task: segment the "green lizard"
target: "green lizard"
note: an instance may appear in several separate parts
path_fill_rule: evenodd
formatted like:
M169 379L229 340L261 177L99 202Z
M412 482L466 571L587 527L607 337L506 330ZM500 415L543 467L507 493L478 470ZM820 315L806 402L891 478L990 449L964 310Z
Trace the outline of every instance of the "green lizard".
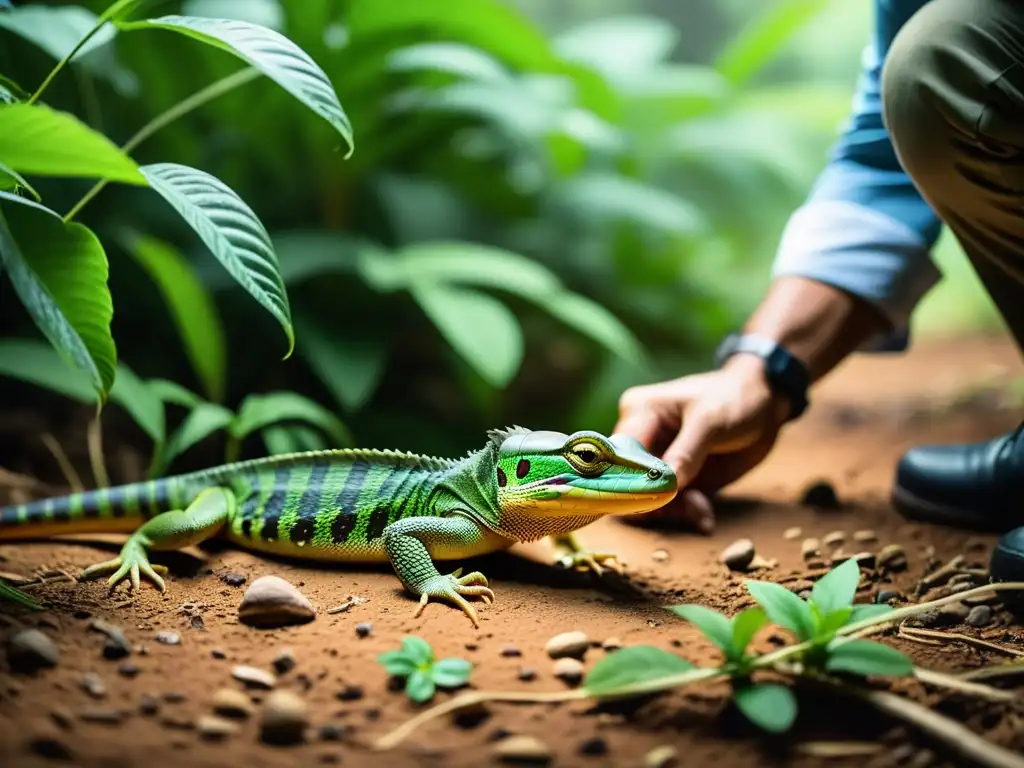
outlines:
M583 551L571 533L608 514L635 514L659 508L672 499L678 489L673 471L631 437L582 430L571 435L513 427L489 431L486 446L457 460L386 450L341 449L290 454L237 462L185 474L0 508L0 541L43 537L67 533L121 532L130 534L118 557L83 570L81 580L108 574L111 590L127 577L133 590L140 589L140 575L149 578L163 592L166 567L149 563L149 551L180 549L219 535L252 551L330 561L389 562L404 587L421 599L414 615L418 618L431 598L452 601L478 626L477 614L465 597L478 597L489 604L495 596L482 572L441 574L432 562L477 556L546 537L568 554L559 561L568 566L601 570L600 562L615 561L614 554Z

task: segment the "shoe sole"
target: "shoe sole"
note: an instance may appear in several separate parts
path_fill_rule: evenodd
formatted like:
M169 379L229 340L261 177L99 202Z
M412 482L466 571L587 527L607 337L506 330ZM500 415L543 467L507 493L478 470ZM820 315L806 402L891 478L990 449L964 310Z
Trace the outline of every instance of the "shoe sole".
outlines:
M925 500L897 485L892 488L891 499L893 505L902 516L914 521L945 525L958 528L989 533L1002 533L1021 526L1020 520L1013 522L997 516L977 510L966 510L939 504Z

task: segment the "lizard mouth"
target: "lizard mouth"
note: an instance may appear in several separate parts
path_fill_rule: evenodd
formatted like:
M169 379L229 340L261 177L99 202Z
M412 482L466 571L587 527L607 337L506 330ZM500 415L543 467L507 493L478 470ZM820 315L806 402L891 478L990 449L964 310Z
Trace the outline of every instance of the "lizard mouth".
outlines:
M571 475L562 475L538 481L518 487L508 494L512 503L521 508L543 509L546 513L555 515L596 514L638 514L651 511L665 505L675 497L677 490L674 476L663 477L653 480L643 475L630 475L621 474L588 478Z

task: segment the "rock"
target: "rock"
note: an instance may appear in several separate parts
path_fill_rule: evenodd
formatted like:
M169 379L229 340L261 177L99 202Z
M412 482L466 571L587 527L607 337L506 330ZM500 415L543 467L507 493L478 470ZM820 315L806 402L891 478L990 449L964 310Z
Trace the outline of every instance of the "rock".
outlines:
M939 608L931 610L917 616L924 626L948 626L958 624L964 622L969 614L970 610L962 601L941 606Z
M968 625L977 628L981 628L986 626L991 623L992 617L992 609L987 605L977 605L971 608L965 620Z
M81 687L93 698L101 698L105 697L107 692L105 685L100 677L94 673L86 673L82 678L80 682Z
M296 661L292 652L290 649L282 649L275 657L272 662L275 672L279 675L285 674L293 669L296 665Z
M819 556L821 545L818 539L814 538L805 538L801 545L801 553L804 559L807 560Z
M494 748L493 754L499 761L509 763L521 763L548 764L552 758L552 753L545 743L535 737L527 735L512 735L499 741Z
M845 540L845 533L842 531L833 531L822 537L822 544L829 547L836 547L842 545Z
M181 643L180 636L177 632L169 630L161 630L155 635L155 640L160 643L170 645L177 645Z
M889 589L891 590L880 590L876 597L876 603L881 604L889 604L900 599L901 595L898 591Z
M12 671L22 673L34 672L40 669L56 666L59 660L59 651L51 639L39 629L26 629L18 632L12 636L8 642L7 654L8 662Z
M128 656L131 651L130 646L121 628L101 619L95 619L90 623L89 628L106 636L102 652L103 657L110 660L117 660Z
M362 699L365 694L364 689L362 686L355 684L347 684L336 694L336 698L342 701L353 701Z
M217 740L225 738L238 732L239 728L237 724L223 718L212 715L201 715L196 722L196 729L201 737L208 740Z
M502 649L501 654L504 657L517 657L521 656L521 651L517 648L509 646Z
M656 562L666 562L670 556L668 551L664 549L657 549L652 554L652 559Z
M371 633L372 629L372 623L360 623L356 625L355 630L358 637L363 638L367 637Z
M866 529L858 530L853 533L852 538L855 542L862 543L871 542L877 540L877 535L874 530Z
M185 693L178 691L167 691L162 696L163 700L168 703L181 703L187 700L187 696Z
M546 652L550 658L557 659L565 657L582 658L590 646L590 641L587 635L581 631L572 631L559 634L550 638L545 647Z
M247 577L243 574L232 572L224 572L219 575L220 580L226 585L234 587L239 587L245 584Z
M611 637L604 640L601 645L602 649L609 652L620 649L622 645L621 641L616 637Z
M253 713L254 707L248 696L238 690L229 688L221 688L214 695L212 706L214 712L218 715L231 718L247 718Z
M64 730L71 730L73 727L73 718L70 711L62 707L56 707L50 711L50 716L54 723Z
M746 569L752 562L756 553L754 543L749 539L740 539L735 541L724 549L721 554L721 561L731 570L741 571Z
M645 768L674 768L679 764L678 757L678 753L675 747L671 745L664 745L650 750L646 755L644 761Z
M215 648L210 651L212 659L222 660L226 659L226 653L221 649Z
M143 693L140 698L139 713L145 716L151 716L156 714L159 710L159 705L155 697L147 693Z
M245 592L238 608L239 620L248 625L263 628L269 628L306 623L313 620L317 613L307 598L295 587L281 577L269 575L258 578L252 582Z
M327 723L322 725L318 729L318 736L321 741L343 741L349 730L349 727L342 724Z
M535 680L537 675L535 670L533 668L525 667L521 667L516 677L521 681L527 681L527 682Z
M877 553L876 560L879 568L891 571L901 571L906 569L907 565L907 557L904 549L898 545L891 544L884 547Z
M118 673L125 677L132 678L138 675L142 671L138 666L131 662L122 662L118 667Z
M604 738L598 737L592 737L582 742L579 747L578 752L584 755L604 755L609 751L607 742Z
M802 529L799 527L793 527L786 529L783 533L783 538L786 540L796 540L802 536Z
M88 709L79 712L79 719L85 722L112 725L117 725L123 722L128 716L128 712L118 709Z
M584 666L580 661L574 658L566 657L558 659L554 665L553 671L555 676L567 683L571 685L576 685L583 678L584 672Z
M255 667L247 665L236 665L232 671L232 676L237 680L249 687L264 689L273 689L276 685L276 677L271 673L265 670Z
M269 695L264 703L260 718L260 739L266 743L287 745L299 743L304 740L305 732L309 724L308 709L305 701L291 691L277 690Z
M814 483L807 488L802 495L801 501L802 505L814 507L820 509L836 509L841 506L834 488L828 481L823 480Z
M875 553L864 551L853 554L850 557L856 561L859 567L864 568L871 569L875 567L877 560Z

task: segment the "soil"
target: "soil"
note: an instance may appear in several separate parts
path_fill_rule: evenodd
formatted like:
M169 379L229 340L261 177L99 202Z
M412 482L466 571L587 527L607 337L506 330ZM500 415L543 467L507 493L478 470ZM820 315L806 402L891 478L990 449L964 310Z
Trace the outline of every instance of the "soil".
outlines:
M596 644L614 636L624 644L645 643L671 650L698 664L714 664L719 657L704 638L662 606L692 601L732 613L750 603L743 578L792 582L807 573L797 540L784 539L783 530L800 526L804 537L843 531L866 529L877 531L879 541L856 547L876 551L888 542L903 545L909 568L863 590L859 600L871 600L880 588L910 593L926 570L961 553L976 566L985 567L994 536L905 522L886 501L895 461L913 444L984 439L1016 426L1021 417L1011 387L1024 370L1015 348L1003 338L976 337L922 342L907 356L854 358L819 388L806 418L787 429L769 460L717 500L718 528L712 536L601 521L579 536L593 548L614 550L628 566L625 579L576 577L549 567L541 544L463 564L489 575L497 603L479 606L480 630L448 605L431 603L421 617L387 568L325 570L214 546L153 558L172 567L163 597L148 584L133 602L123 590L108 597L103 582L74 583L59 576L30 590L51 604L45 614L0 608L0 642L27 625L41 628L61 650L56 668L16 675L0 660L0 762L9 767L53 765L40 743L63 747L77 766L246 765L487 765L502 734L529 734L548 744L555 766L641 766L650 749L672 744L684 766L816 766L837 761L803 753L805 742L864 740L884 745L877 753L837 762L876 767L903 764L916 752L917 765L957 765L948 752L902 725L839 701L800 693L801 714L793 733L782 739L765 738L728 707L722 686L702 686L619 709L585 703L488 705L484 718L443 719L427 724L391 752L373 753L365 746L419 710L390 687L375 656L398 646L407 632L425 637L441 656L463 656L475 663L471 688L485 690L564 691L543 646L556 633L582 629ZM276 683L308 701L311 724L303 744L279 747L260 742L256 715L221 742L206 742L195 729L219 687L242 689L230 673L240 663L272 670L272 659L289 648L297 664ZM987 703L911 682L894 685L894 691L953 716L1001 746L1024 751L1024 706ZM252 579L274 573L297 585L319 612L312 623L280 629L255 629L237 622L237 607L247 584L235 585L228 573ZM73 573L116 552L120 537L78 536L59 541L0 545L0 570L13 574ZM1008 657L955 641L931 647L890 636L883 638L927 668L960 672ZM738 538L752 538L761 557L778 560L777 567L732 573L718 559L723 548ZM1022 650L1023 632L1004 611L988 629L949 628ZM104 635L89 628L95 618L121 626L133 650L125 660L103 658ZM805 489L823 480L839 495L839 509L820 509L801 502ZM0 504L28 492L0 473ZM100 678L106 693L97 698L82 685L89 672ZM38 433L21 434L26 455L38 453ZM328 613L351 595L366 599L345 612ZM340 741L321 739L323 725L342 726ZM607 653L593 646L584 659L588 667ZM776 640L768 630L755 643L763 651ZM178 644L158 642L157 633L177 632ZM116 722L93 722L89 714L113 715ZM535 669L535 679L519 680L521 668ZM155 714L141 705L148 696L156 700ZM367 636L356 631L361 622L373 625ZM137 669L132 676L118 670L126 662ZM942 756L930 763L922 749Z

